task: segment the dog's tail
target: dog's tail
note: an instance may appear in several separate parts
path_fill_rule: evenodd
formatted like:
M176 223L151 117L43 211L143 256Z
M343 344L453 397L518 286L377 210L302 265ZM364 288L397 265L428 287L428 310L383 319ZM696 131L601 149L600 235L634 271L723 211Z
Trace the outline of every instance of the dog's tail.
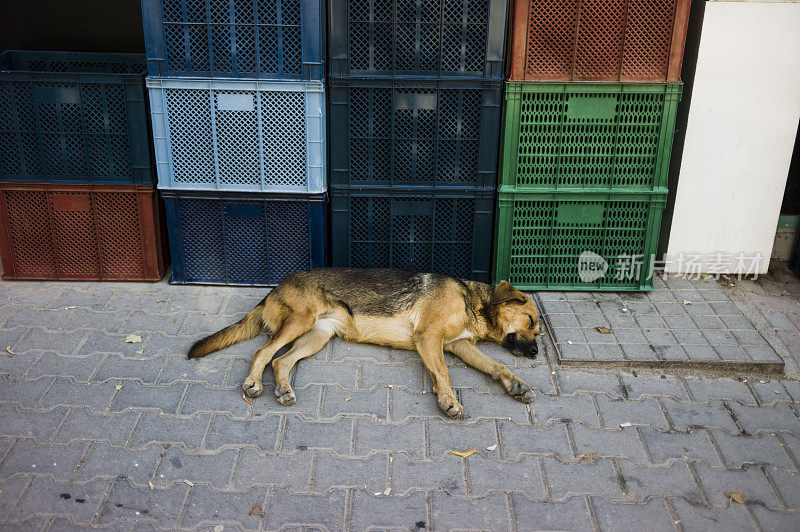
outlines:
M274 302L268 301L269 294L252 310L238 322L194 343L187 354L187 359L199 358L237 343L253 338L261 332L262 328L266 329L267 334L271 335L276 329L276 324L265 322L265 310L268 304ZM269 319L270 322L275 320Z

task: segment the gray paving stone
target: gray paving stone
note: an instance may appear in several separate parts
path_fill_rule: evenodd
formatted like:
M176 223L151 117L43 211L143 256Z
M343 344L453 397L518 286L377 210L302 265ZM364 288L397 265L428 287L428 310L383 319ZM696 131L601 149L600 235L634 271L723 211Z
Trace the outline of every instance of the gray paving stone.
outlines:
M341 415L371 415L383 420L387 419L389 390L385 388L376 388L370 391L354 390L342 390L334 386L325 386L323 390L322 417L327 418L334 418Z
M791 398L791 402L796 403L794 404L800 403L800 381L787 381L789 380L781 382L787 391ZM770 393L764 392L768 395Z
M40 402L40 408L51 408L55 406L78 406L97 411L107 411L116 393L115 386L112 382L99 384L93 383L77 383L69 378L58 378Z
M353 419L345 418L330 422L312 422L306 421L296 416L287 416L285 422L284 437L280 448L281 452L288 453L301 447L308 449L329 449L340 455L350 455L351 445L351 438Z
M387 484L389 464L389 456L385 453L377 453L367 458L358 458L338 457L326 451L321 451L318 456L315 467L312 491L324 493L333 488L362 488L375 493L384 491ZM397 461L406 458L401 454L394 458L395 472L397 467Z
M15 327L5 330L0 330L0 344L4 349L7 345L13 350L18 342L30 328L28 327ZM12 357L6 353L7 359Z
M644 463L646 459L643 447L635 428L630 427L616 430L590 429L577 424L570 424L570 430L575 447L575 451L577 455L626 458L636 463Z
M28 437L33 438L40 443L44 443L50 440L64 419L68 411L67 407L59 407L46 411L23 411L10 404L0 405L0 435L14 437Z
M123 327L125 334L157 331L170 336L177 336L181 329L185 320L189 319L184 313L170 314L152 314L145 311L135 310L129 317Z
M675 525L672 517L663 499L653 498L644 503L632 504L611 502L601 497L591 497L590 502L600 530L609 530L634 529L639 526L645 527L649 530L668 530L673 529Z
M451 421L437 420L427 420L427 433L430 458L436 459L451 455L450 450L467 451L474 448L482 453L485 448L498 443L495 421L491 420L481 420L474 424L469 425ZM500 423L509 423L504 421Z
M795 530L797 525L797 513L791 512L777 512L758 505L752 505L750 510L759 524L762 530L787 531Z
M414 491L405 496L384 496L361 490L353 490L350 518L350 526L351 530L384 529L390 530L403 529L415 531L430 529L430 523L428 523L426 493L421 491Z
M711 431L715 442L721 453L728 468L739 469L745 464L758 464L774 465L788 471L794 470L794 466L784 447L774 434L764 433L757 437L737 436L731 436L725 433L717 431Z
M56 481L68 481L76 468L88 445L84 443L77 443L65 446L45 446L26 439L19 439L4 459L0 468L0 478L7 479L17 475L34 476L47 476Z
M92 330L87 333L85 331L80 334L86 335L86 341L80 348L78 354L82 356L90 355L100 353L100 354L109 353L137 357L137 351L143 348L141 343L127 343L123 341L127 335L123 333L113 334L97 330ZM79 333L69 333L73 335ZM146 338L146 335L141 338Z
M700 428L716 428L732 434L738 434L738 427L721 402L683 404L670 399L664 399L661 403L664 407L671 421L674 429L683 432Z
M743 348L736 346L719 346L714 348L715 350L722 360L728 362L750 362L751 359Z
M608 323L611 328L615 330L623 329L639 328L638 322L634 318L634 317L627 314L621 314L617 315L611 314L606 314L604 317Z
M56 352L68 355L75 353L79 345L83 342L86 335L86 331L65 332L57 332L38 330L33 330L19 341L15 347L15 351L19 354L24 354L31 351L39 351Z
M206 358L190 361L181 356L159 356L155 361L161 361L163 369L159 368L157 379L159 384L169 384L180 381L188 381L205 383L209 387L222 387L231 362L229 358Z
M587 343L582 331L580 328L553 328L553 336L554 342L561 344L564 343L569 343L580 344Z
M627 399L638 400L644 397L668 397L680 402L689 402L690 400L681 381L677 378L671 375L639 375L635 376L628 373L621 373L620 376L623 384L627 391Z
M658 402L652 398L646 398L640 401L630 401L612 400L604 396L596 396L597 406L605 428L616 429L622 424L629 423L633 425L649 426L662 431L668 430L669 427Z
M662 317L654 315L646 315L644 316L636 316L635 319L638 326L644 330L663 330L667 329L667 325L665 321Z
M545 494L539 459L533 456L523 456L521 460L517 462L485 459L477 455L473 455L465 462L469 478L470 490L470 495L480 497L492 491L506 491L523 492L533 498L544 498Z
M729 329L748 330L754 330L755 328L749 320L745 316L741 315L736 316L723 315L721 318L723 322Z
M540 306L543 312L548 315L561 314L570 314L573 312L572 308L568 302L564 301L542 301Z
M393 494L404 495L416 489L435 490L445 490L453 495L466 496L467 492L464 459L448 453L448 455L432 460L418 460L410 459L402 454L395 455L391 466L391 487ZM382 492L384 489L377 489L372 492Z
M30 477L17 476L8 480L0 480L0 511L0 518L5 522L9 517L14 507L32 480Z
M36 408L40 401L48 390L52 387L55 379L51 377L46 377L34 380L24 380L4 377L0 375L0 403L13 403L28 409Z
M227 295L218 296L214 296L206 294L192 293L177 293L172 295L164 310L165 315L172 313L179 315L184 312L199 312L207 314L218 315L222 309L226 301Z
M284 529L288 525L303 525L332 531L344 529L345 509L345 490L335 490L323 495L296 494L284 489L271 491L269 499L265 525L267 529L272 530Z
M772 484L779 493L787 508L794 510L800 509L800 473L794 472L786 472L778 468L771 466L766 466L763 469L772 482ZM749 468L747 471L755 470L755 468Z
M558 352L559 358L563 360L592 360L588 344L576 344L578 343L571 344L565 343L563 344L558 344L557 348Z
M69 318L71 311L63 308L52 310L33 309L22 305L5 322L3 327L8 329L16 327L34 327L39 333L43 329L54 331L58 330L65 321Z
M638 501L643 501L652 496L661 497L680 497L699 504L703 502L701 493L687 464L683 462L674 462L666 467L657 467L636 465L624 460L619 460L617 463L624 480L628 497Z
M209 426L211 415L203 414L187 418L182 418L164 414L157 411L150 411L143 414L131 440L131 447L143 447L151 443L166 444L179 444L190 450L202 448L203 442Z
M684 381L695 401L702 402L714 401L714 400L737 401L743 404L756 405L755 399L746 384L737 380L728 378L721 378L713 379L701 377L687 376Z
M659 346L674 345L677 343L674 336L672 334L669 329L646 329L643 331L648 343Z
M233 419L225 414L215 414L212 418L204 448L208 450L217 449L225 445L239 447L254 445L264 452L271 452L275 450L280 427L280 417L276 415L268 415L256 417L245 420Z
M557 370L556 375L563 395L573 395L579 393L588 393L605 394L613 398L621 398L622 396L617 377L613 374L589 373L585 371L573 370Z
M130 358L117 355L108 355L99 365L96 372L92 377L92 381L97 382L103 382L111 380L130 380L135 379L147 384L155 384L161 375L161 370L165 363L165 357L161 356L146 358Z
M786 331L792 333L798 332L794 322L783 312L775 310L767 310L769 311L762 313L767 320L774 328Z
M639 329L614 329L614 335L619 342L623 344L643 344L648 343L643 332Z
M418 418L422 417L435 418L440 418L444 415L439 408L436 395L429 392L421 394L413 394L399 388L393 388L390 392L390 419L394 422L402 422L410 418Z
M94 413L78 408L70 412L66 417L57 434L53 439L53 443L69 443L75 441L106 441L115 446L124 446L128 441L141 413L130 411L113 414Z
M680 433L662 433L646 428L641 428L641 435L650 456L652 464L662 466L667 465L673 460L696 461L701 461L713 467L721 468L723 465L709 437L708 433L704 430L696 430L686 434Z
M138 410L143 409L156 409L166 414L168 413L175 414L188 384L179 382L171 385L143 385L134 380L124 382L112 404L110 410L115 412L124 411L128 409Z
M508 529L510 523L510 513L505 494L494 493L483 499L469 499L454 497L443 491L435 491L431 493L433 521L430 528L435 530L447 528L453 529L490 530Z
M500 421L498 427L500 434L500 446L503 458L509 460L518 460L522 454L552 455L564 462L575 460L567 437L566 424L558 423L543 427L518 426L510 422Z
M582 329L583 336L585 337L587 342L592 346L599 344L616 344L618 343L614 333L603 334L596 329L596 325L591 327L587 327Z
M456 389L470 389L478 393L483 394L490 393L490 377L486 374L469 367L450 367L449 371L453 388ZM424 388L421 383L409 391L420 393ZM420 371L420 381L424 381L422 373Z
M160 332L155 332L149 336L144 346L137 344L132 344L141 346L136 350L143 350L143 355L136 356L150 356L163 355L174 356L178 359L184 359L189 349L194 342L202 337L202 335L195 335L187 337L174 337L168 336ZM186 361L187 369L192 365L202 364L203 362L215 360L219 358L225 358L230 355L232 351L236 351L251 357L253 351L244 349L244 345L250 345L253 341L246 343L241 343L229 348L207 356L200 360Z
M565 500L570 498L574 495L588 495L593 494L602 495L611 500L623 500L623 494L612 461L607 459L589 460L583 460L573 464L561 463L551 458L543 458L542 462L550 499L557 500Z
M593 529L590 513L586 501L583 497L573 497L564 502L536 501L530 500L522 494L512 493L511 497L515 524L518 530L556 530L587 531Z
M403 452L414 458L421 459L426 457L425 428L423 421L419 420L414 420L404 424L389 424L370 419L361 418L356 420L355 433L355 454L361 456L367 455L373 450L393 452Z
M48 353L43 354L36 363L32 365L26 373L25 377L31 379L54 376L59 377L72 377L75 381L88 382L99 364L102 360L104 356L98 354L94 355L74 357L68 356L63 356L53 353Z
M37 514L68 516L74 524L85 525L90 523L109 485L109 481L101 480L85 484L57 483L46 477L36 477L12 513L14 521L23 521Z
M620 344L623 351L623 355L626 360L637 361L653 361L657 360L656 351L650 344Z
M683 530L688 531L727 530L732 531L757 530L756 526L744 506L735 504L727 508L707 507L695 505L681 499L673 499L671 502Z
M548 364L544 363L539 363L530 367L514 367L510 368L513 373L531 387L539 397L539 392L546 394L556 394L556 388ZM499 384L493 382L492 387L497 389L498 393L506 393Z
M459 392L458 397L464 408L464 420L471 422L477 419L505 419L514 421L518 423L527 423L529 420L528 412L526 404L516 400L512 397L508 395L500 396L495 395L479 394L470 389L464 389Z
M153 520L162 527L174 528L176 526L190 487L182 483L166 489L151 490L147 487L135 487L126 480L114 480L108 495L99 510L97 521L100 524L115 524L135 520Z
M391 365L379 364L370 359L365 359L362 363L358 388L367 389L389 385L403 387L412 392L421 392L424 388L424 367L420 361L408 361L404 363L397 362ZM454 386L461 387L467 386L462 378L456 378L456 373L451 369L450 371ZM483 378L485 388L485 376L474 370L463 371L475 377L475 382ZM460 373L458 377L464 377Z
M280 404L273 395L273 384L264 385L264 392L262 396L252 401L254 402L250 416L283 415L287 415L292 414L299 415L306 419L319 419L319 413L322 396L322 386L312 386L300 391L296 392L297 400L295 404L288 407ZM233 390L239 394L238 398L245 402L241 397L241 389L238 383ZM223 408L222 411L230 413L230 409Z
M782 509L782 506L771 487L769 481L762 470L757 467L751 467L743 471L722 471L709 468L702 464L696 464L695 469L698 479L703 487L709 502L712 506L724 507L732 505L729 497L724 494L728 492L742 492L749 503L761 503L773 509Z
M112 296L112 292L95 292L83 291L72 289L65 289L48 307L54 309L62 309L68 307L78 307L82 309L103 310Z
M189 481L194 484L204 484L220 490L227 488L233 474L234 465L238 452L235 448L221 451L216 451L212 454L185 451L177 446L170 446L165 455L154 478L153 483L160 488L168 487L174 484Z
M749 386L756 396L761 405L771 405L777 403L793 403L792 398L784 386L782 382L776 379L763 379L759 380L749 380ZM795 381L785 381L788 383L798 383Z
M335 363L347 359L370 359L380 364L385 364L390 363L390 349L383 347L375 347L346 342L337 338L332 340L330 357L331 361ZM400 360L404 360L411 357L412 354L418 357L415 353L408 351L400 354Z
M768 345L767 341L764 338L758 331L749 330L743 331L735 330L730 332L733 335L740 345L745 346L764 346Z
M133 450L114 448L105 442L94 442L85 458L76 478L76 482L82 483L104 478L111 479L118 477L127 478L134 486L147 487L155 472L162 455L166 452L162 446L151 446L142 450Z
M700 330L696 329L677 329L673 328L671 331L677 342L681 345L685 346L690 345L694 345L706 347L710 347L709 342Z
M264 486L287 487L297 492L310 490L311 484L314 453L310 451L295 451L291 454L260 453L252 449L243 449L238 459L233 480L234 487L238 490L246 490L254 486Z
M740 426L749 434L755 435L763 431L781 431L795 433L800 433L800 423L795 412L787 405L782 404L764 407L751 407L745 406L732 402L729 406L734 413Z
M548 314L548 319L552 327L557 328L577 328L581 326L575 314ZM589 315L582 314L581 316L591 316L593 319L596 315L593 314Z
M583 394L573 396L557 396L539 395L534 403L530 407L534 424L543 425L553 422L560 422L564 423L573 422L581 423L589 427L600 428L600 423L591 396Z
M590 344L590 352L594 360L617 361L623 359L622 350L618 344Z
M337 364L331 364L313 363L313 361L306 359L299 362L296 367L296 373L293 386L296 390L301 390L305 387L314 384L321 385L338 386L344 389L351 390L357 389L358 371L356 362L352 360L345 361ZM367 390L373 386L368 386Z
M193 527L205 525L212 529L220 524L228 530L228 525L232 527L241 527L246 530L259 530L262 524L262 517L258 515L249 515L251 509L255 506L263 507L268 494L266 488L255 488L243 493L214 491L206 486L198 485L191 490L186 505L186 509L181 522L182 527Z
M189 387L180 410L181 415L187 416L203 412L222 412L229 413L232 417L245 418L251 413L254 407L242 398L241 388L235 389L226 389L210 388L200 383L191 383ZM260 401L274 400L271 390L265 390L265 395L269 392L270 397L263 397Z
M3 294L4 299L13 303L29 305L35 308L46 308L60 295L64 288L58 286L54 283L41 283L40 288L34 288L35 283L26 282L22 284L26 289L10 288L8 292ZM9 284L2 283L7 286Z
M708 361L715 362L721 361L721 357L717 353L710 345L684 345L683 347L688 357L692 360L698 362Z
M65 331L76 331L82 329L98 329L110 334L117 334L129 315L129 311L122 310L114 312L91 311L91 310L80 309L72 313L69 319L62 325L61 329Z
M114 291L113 296L109 301L105 310L124 310L128 311L135 310L149 310L153 312L159 312L163 311L168 302L168 296L163 294L147 293L134 293L123 291Z

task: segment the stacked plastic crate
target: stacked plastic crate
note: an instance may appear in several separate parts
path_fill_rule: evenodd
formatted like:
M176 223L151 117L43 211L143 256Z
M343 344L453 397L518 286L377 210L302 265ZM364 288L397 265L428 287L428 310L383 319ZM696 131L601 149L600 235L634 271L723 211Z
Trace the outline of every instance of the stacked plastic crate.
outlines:
M165 269L165 250L148 140L147 117L144 93L145 56L125 54L8 51L0 55L0 254L5 279L120 280L159 280Z
M508 81L506 85L505 125L496 227L495 276L527 289L644 290L652 288L651 272L667 190L667 178L677 106L681 96L680 69L691 0L516 0L510 19Z
M387 267L436 272L489 281L491 235L501 112L507 0L329 0L329 105L331 125L332 260L334 266L363 267Z
M288 273L326 264L325 100L323 82L323 30L321 0L142 0L149 77L148 82L159 187L165 200L173 268L171 283L275 285Z

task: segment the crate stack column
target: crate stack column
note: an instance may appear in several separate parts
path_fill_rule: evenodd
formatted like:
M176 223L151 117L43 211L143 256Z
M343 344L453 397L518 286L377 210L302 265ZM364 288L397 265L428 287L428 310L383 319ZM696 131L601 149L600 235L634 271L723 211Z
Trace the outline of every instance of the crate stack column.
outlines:
M691 0L574 0L555 4L533 0L516 0L510 17L508 79L506 86L502 163L495 236L495 280L506 279L518 287L528 289L589 290L647 290L652 288L652 269L667 190L667 178L677 107L681 94L680 71Z
M159 189L165 199L171 252L173 259L172 283L228 284L256 286L277 284L290 272L325 265L327 225L326 142L322 9L320 0L277 0L269 3L256 0L142 0L148 67L148 81Z
M0 55L0 255L5 279L156 281L163 276L166 264L164 240L148 140L144 78L145 57L138 54L8 51Z
M332 262L335 267L389 267L442 273L485 281L490 278L491 237L501 118L507 0L458 0L408 1L400 0L328 0L329 102L331 135Z

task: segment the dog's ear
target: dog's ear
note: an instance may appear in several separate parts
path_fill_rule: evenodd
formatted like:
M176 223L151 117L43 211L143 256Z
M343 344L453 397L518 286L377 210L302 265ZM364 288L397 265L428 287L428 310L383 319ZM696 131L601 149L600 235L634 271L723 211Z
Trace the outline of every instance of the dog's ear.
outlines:
M512 286L509 282L502 280L498 284L493 290L491 295L490 304L495 305L508 302L516 302L522 304L527 302L526 296L521 292Z

